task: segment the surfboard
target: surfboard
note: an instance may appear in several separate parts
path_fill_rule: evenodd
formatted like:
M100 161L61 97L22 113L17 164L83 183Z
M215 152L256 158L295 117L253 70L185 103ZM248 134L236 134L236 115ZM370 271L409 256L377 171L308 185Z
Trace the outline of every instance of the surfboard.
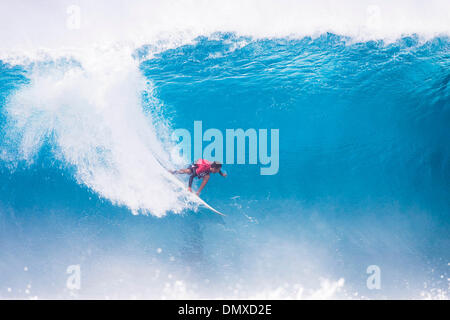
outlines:
M199 203L208 209L222 216L224 216L226 215L222 213L211 206L202 199L196 194L189 191L188 190L185 186L183 182L176 177L176 176L172 174L173 178L178 182L177 184L185 190L192 199L194 199L194 201Z
M204 201L204 200L199 197L200 196L195 195L198 199L201 204L210 210L222 216L226 216L226 215L215 209Z
M179 179L166 168L159 159L155 157L157 161L161 166L162 167L169 172L174 182L184 190L185 190L187 194L193 201L198 203L217 214L221 215L222 216L227 216L211 206L202 199L197 195L196 194L189 191L188 190L183 182Z

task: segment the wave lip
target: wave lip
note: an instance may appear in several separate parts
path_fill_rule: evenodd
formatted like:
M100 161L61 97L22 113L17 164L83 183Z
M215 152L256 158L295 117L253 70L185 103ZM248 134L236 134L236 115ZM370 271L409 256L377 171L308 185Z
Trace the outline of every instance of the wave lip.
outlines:
M5 3L0 4L0 50L2 54L15 50L28 51L39 48L54 49L80 48L98 45L124 43L136 48L144 44L154 44L165 42L166 46L178 46L189 42L201 35L207 36L217 32L233 32L239 35L260 38L270 38L315 36L328 32L362 41L378 39L393 41L403 36L416 34L425 39L450 34L450 3L444 0L424 1L398 1L392 2L380 0L347 1L317 1L313 2L288 0L276 1L263 0L237 1L194 1L184 0L175 2L161 1L129 1L126 5L117 1L80 1L75 7L70 0L43 5L28 0L25 4Z
M6 132L9 146L8 155L9 161L25 161L32 164L45 144L50 145L55 158L73 171L77 182L88 187L99 195L115 204L127 206L133 213L142 212L162 216L168 211L179 212L188 206L184 192L171 181L169 173L161 166L155 157L165 158L165 148L158 136L157 128L153 126L151 112L144 113L142 106L142 91L151 94L151 84L145 81L131 55L127 58L115 52L107 56L103 55L97 60L82 61L78 64L58 62L37 63L29 73L29 83L18 90L9 98L5 109L7 118Z

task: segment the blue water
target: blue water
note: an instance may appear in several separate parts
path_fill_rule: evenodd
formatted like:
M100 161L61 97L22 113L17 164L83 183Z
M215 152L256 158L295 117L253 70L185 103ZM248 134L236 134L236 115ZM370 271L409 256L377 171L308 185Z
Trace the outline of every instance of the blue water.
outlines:
M425 42L414 36L402 38L391 44L380 41L357 42L342 36L324 34L317 38L285 39L252 39L229 33L220 33L209 37L199 37L192 43L154 53L153 45L139 47L133 54L140 75L144 77L147 87L135 89L141 100L141 111L149 126L164 124L165 131L183 127L193 132L194 120L202 120L204 129L253 128L280 129L279 173L262 177L258 165L224 165L228 178L213 177L203 193L204 199L228 215L223 218L201 208L197 211L187 206L179 215L169 208L163 215L150 211L133 216L126 187L110 198L108 185L91 184L77 170L81 163L95 161L85 155L111 152L101 138L92 139L93 150L85 153L63 151L66 141L76 137L56 109L25 109L25 103L46 105L49 92L32 77L37 73L83 69L83 63L67 59L15 65L0 61L1 148L0 182L0 297L121 297L125 298L204 297L357 298L399 298L448 297L450 186L450 86L450 43L448 38L438 37ZM64 103L65 112L89 133L97 137L103 126L90 127L70 102L77 98L77 84L70 84L76 93ZM66 267L78 263L82 271L82 288L74 291L66 288ZM368 290L366 268L375 264L381 269L381 289ZM126 137L134 123L125 120L116 133ZM113 115L115 108L95 112L101 119ZM85 94L100 92L102 83L94 84ZM32 135L38 128L49 125L44 134ZM164 201L148 193L150 204ZM21 95L31 85L41 89ZM162 131L156 130L158 138L165 145ZM116 174L106 165L106 174ZM119 96L122 86L114 87Z

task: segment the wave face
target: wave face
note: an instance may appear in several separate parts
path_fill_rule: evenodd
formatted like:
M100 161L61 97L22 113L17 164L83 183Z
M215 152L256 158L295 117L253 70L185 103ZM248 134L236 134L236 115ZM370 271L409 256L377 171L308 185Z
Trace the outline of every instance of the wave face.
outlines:
M0 298L441 298L448 299L450 176L450 86L450 48L448 19L441 19L444 3L432 2L429 7L435 19L420 14L421 6L412 6L399 16L400 8L388 8L386 3L349 9L350 2L340 2L339 10L331 3L315 8L283 1L275 7L271 2L262 2L251 16L252 5L236 12L233 2L222 5L212 2L224 12L220 15L204 2L191 11L188 4L151 3L152 12L136 4L131 7L79 5L88 18L78 33L66 34L53 28L58 18L36 29L49 31L51 36L34 34L31 25L19 26L15 36L4 34L0 55ZM190 203L158 161L164 161L168 167L180 167L186 163L170 157L173 144L169 137L176 127L193 131L193 122L201 119L204 129L271 128L280 130L280 166L277 175L261 176L258 165L226 165L228 178L213 177L204 192L204 199L228 215L224 219ZM375 265L381 269L381 289L372 291L366 285L368 266ZM66 286L69 265L80 265L82 287L77 291ZM130 21L112 39L112 21L121 20L119 12ZM35 20L43 19L67 8L62 5L53 11L37 10ZM99 27L95 30L88 28L95 17ZM25 33L30 41L19 41ZM165 19L156 12L167 12Z

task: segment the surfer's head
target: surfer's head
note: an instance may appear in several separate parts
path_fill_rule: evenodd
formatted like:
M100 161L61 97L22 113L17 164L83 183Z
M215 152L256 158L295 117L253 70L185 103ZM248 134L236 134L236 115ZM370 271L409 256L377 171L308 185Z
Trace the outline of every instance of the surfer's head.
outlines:
M222 164L219 162L215 161L211 164L210 169L211 167L210 171L213 173L217 173L220 172L221 168L222 168Z

